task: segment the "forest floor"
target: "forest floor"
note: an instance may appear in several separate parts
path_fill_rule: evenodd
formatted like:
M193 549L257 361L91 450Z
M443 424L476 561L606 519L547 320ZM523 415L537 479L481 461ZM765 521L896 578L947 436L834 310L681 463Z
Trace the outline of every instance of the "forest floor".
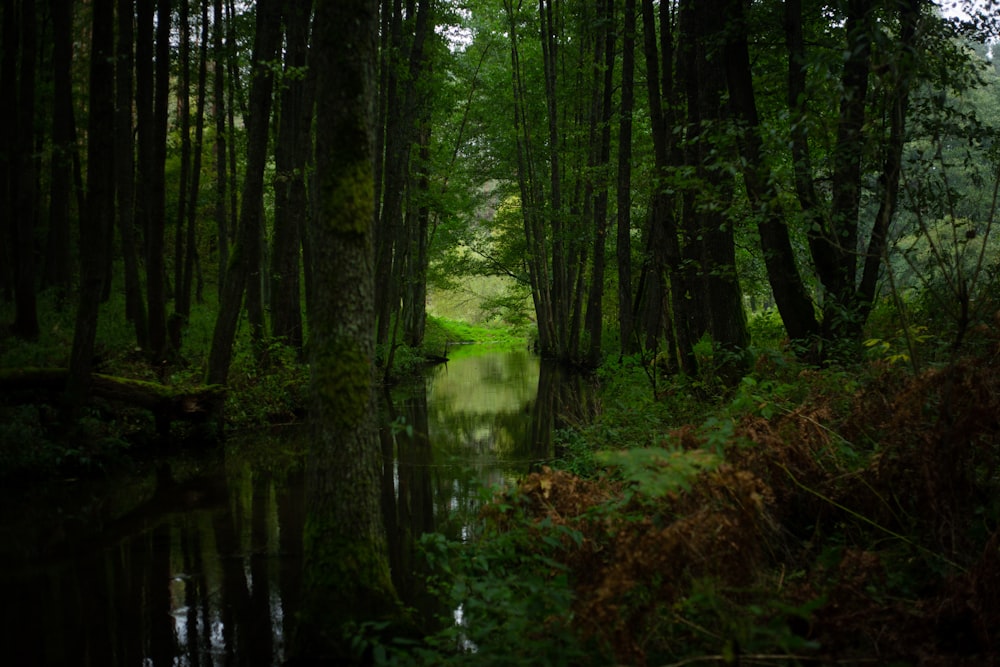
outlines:
M640 383L626 371L604 374L601 406L594 420L563 440L570 453L495 500L484 513L488 525L478 558L492 561L488 571L467 560L465 591L478 591L484 604L464 603L469 628L510 626L523 637L520 651L514 638L503 649L532 665L553 637L564 636L565 664L679 665L694 664L857 664L1000 665L1000 340L995 327L977 354L916 373L899 365L877 360L861 372L801 367L773 355L763 355L739 387L695 422L677 423L697 412L692 396L669 387L644 404L622 396ZM514 581L524 602L498 622L484 600ZM479 657L503 640L483 636Z

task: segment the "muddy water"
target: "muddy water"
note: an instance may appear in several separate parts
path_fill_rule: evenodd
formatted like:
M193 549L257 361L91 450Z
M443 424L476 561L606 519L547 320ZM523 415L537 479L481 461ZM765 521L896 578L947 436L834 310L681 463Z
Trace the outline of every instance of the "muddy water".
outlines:
M0 512L0 665L274 665L282 663L294 625L299 593L302 525L305 517L303 458L309 431L297 426L233 438L224 448L212 452L170 457L120 477L86 481L66 480L3 499ZM467 349L453 351L450 363L430 369L425 377L383 396L381 437L384 459L382 498L395 582L406 603L422 606L414 546L421 533L436 531L458 539L474 534L484 486L508 483L552 456L550 436L558 397L556 376L526 352Z

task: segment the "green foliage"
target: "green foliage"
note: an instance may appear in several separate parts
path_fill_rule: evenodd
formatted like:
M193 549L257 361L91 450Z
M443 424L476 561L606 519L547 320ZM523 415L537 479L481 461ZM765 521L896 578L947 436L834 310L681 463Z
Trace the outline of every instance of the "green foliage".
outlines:
M48 405L22 405L0 406L0 479L21 480L46 477L55 474L92 474L120 464L131 446L125 436L135 430L135 424L127 424L115 419L108 419L94 409L88 411L70 428L61 425L60 415ZM121 420L133 420L132 415L125 415Z
M309 380L308 366L299 360L299 352L277 340L268 341L262 355L266 363L260 364L248 336L239 336L235 342L232 365L229 376L229 391L226 401L226 414L227 426L235 430L241 430L267 424L295 421L307 403Z
M690 490L692 479L704 472L716 468L721 460L719 456L711 451L700 449L689 450L657 448L645 448L616 451L600 451L595 456L598 462L613 467L619 467L625 480L635 485L639 493L650 498L657 498L683 490Z

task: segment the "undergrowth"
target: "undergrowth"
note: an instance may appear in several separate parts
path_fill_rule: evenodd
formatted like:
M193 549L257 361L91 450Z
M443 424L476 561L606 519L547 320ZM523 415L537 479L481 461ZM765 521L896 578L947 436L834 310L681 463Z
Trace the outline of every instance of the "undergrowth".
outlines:
M995 664L1000 658L1000 319L971 356L915 374L888 358L854 370L807 368L777 354L759 354L752 372L716 405L698 406L668 388L653 396L635 359L602 376L601 408L593 423L561 432L562 457L493 498L483 511L484 533L457 544L437 535L424 536L423 550L444 614L428 641L414 645L380 643L378 657L385 664L652 665L711 664Z

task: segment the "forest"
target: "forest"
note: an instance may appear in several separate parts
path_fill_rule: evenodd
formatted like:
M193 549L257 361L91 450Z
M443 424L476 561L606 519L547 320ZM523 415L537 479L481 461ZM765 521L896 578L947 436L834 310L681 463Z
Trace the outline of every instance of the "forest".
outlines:
M11 495L69 477L101 479L120 469L155 468L179 452L224 449L232 435L302 422L312 433L299 462L306 481L301 604L285 656L288 664L680 665L697 664L997 664L1000 654L1000 245L996 226L1000 175L1000 3L995 0L297 0L2 0L0 153L0 482ZM427 617L401 598L390 564L379 487L386 470L379 429L412 435L412 423L379 424L379 394L449 357L449 346L474 340L525 347L590 389L555 400L552 453L514 484L484 492L474 535L458 539L431 531L418 536L407 559L442 612Z

